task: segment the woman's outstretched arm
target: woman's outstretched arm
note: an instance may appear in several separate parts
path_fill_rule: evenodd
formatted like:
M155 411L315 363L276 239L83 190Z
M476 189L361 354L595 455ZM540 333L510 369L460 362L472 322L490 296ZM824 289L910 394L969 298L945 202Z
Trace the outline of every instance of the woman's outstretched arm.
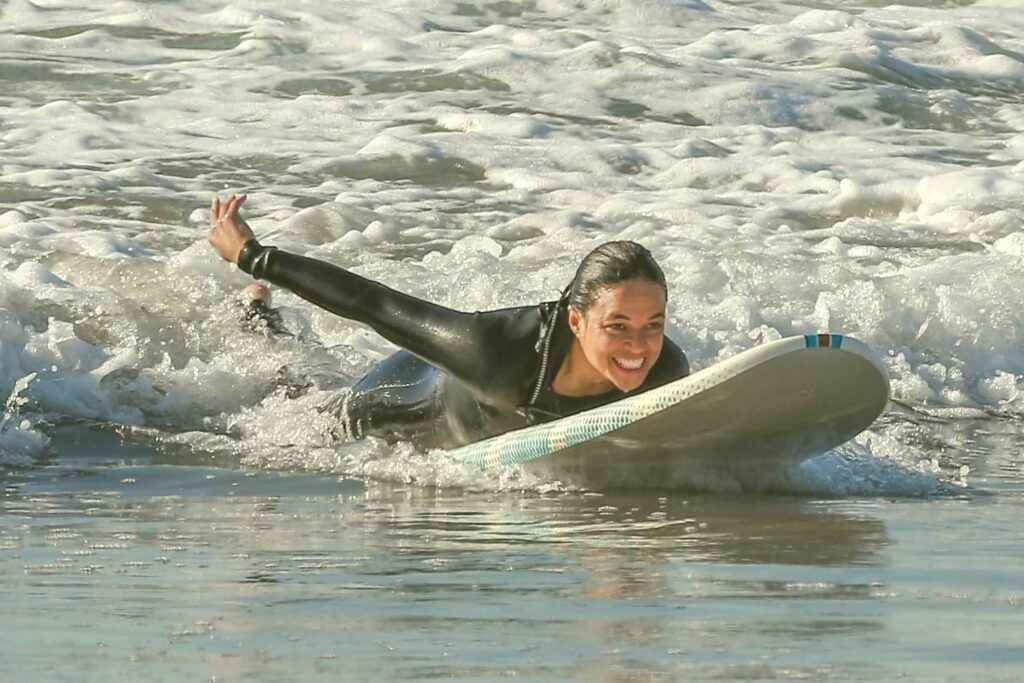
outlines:
M328 263L261 245L238 212L246 197L231 196L224 202L214 197L211 213L210 243L221 257L238 265L245 272L285 288L316 305L340 316L366 324L390 341L475 387L487 389L496 369L488 351L501 350L523 326L516 316L461 312L408 295ZM505 344L497 343L503 336Z

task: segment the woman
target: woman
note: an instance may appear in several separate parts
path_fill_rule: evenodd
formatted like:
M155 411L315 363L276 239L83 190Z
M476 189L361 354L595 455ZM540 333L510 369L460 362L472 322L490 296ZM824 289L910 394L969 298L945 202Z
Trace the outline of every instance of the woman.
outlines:
M451 448L540 421L577 413L688 375L689 369L685 354L664 333L667 288L662 271L646 248L632 242L608 242L584 258L574 278L558 301L486 312L464 313L417 299L330 264L261 245L238 212L246 198L232 195L225 203L213 197L209 241L220 256L256 278L268 280L329 311L366 324L402 349L377 365L346 394L341 412L348 435L411 441L420 448Z

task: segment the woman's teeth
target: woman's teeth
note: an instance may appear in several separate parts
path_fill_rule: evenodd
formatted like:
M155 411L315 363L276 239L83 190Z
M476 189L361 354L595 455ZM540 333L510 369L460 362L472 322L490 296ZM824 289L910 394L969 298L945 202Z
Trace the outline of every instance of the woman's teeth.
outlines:
M627 370L638 370L643 366L645 358L641 357L641 358L630 360L617 358L613 358L614 362L621 368Z

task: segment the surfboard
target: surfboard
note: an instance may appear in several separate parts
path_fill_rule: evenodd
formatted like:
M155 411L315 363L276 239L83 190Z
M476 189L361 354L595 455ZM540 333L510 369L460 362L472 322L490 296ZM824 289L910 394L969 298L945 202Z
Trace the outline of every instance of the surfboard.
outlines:
M886 369L863 342L837 334L814 334L786 338L763 344L669 384L581 413L498 436L449 451L456 460L487 470L510 466L520 467L541 479L590 490L621 489L727 489L760 490L778 476L780 469L834 449L870 426L886 407L890 389Z

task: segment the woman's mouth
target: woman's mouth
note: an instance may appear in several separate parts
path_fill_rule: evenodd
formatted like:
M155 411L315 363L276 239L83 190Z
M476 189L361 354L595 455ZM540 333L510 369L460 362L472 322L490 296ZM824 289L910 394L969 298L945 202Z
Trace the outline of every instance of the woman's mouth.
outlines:
M612 359L615 365L620 369L629 372L634 372L643 368L646 359L643 357L632 359L613 357Z

